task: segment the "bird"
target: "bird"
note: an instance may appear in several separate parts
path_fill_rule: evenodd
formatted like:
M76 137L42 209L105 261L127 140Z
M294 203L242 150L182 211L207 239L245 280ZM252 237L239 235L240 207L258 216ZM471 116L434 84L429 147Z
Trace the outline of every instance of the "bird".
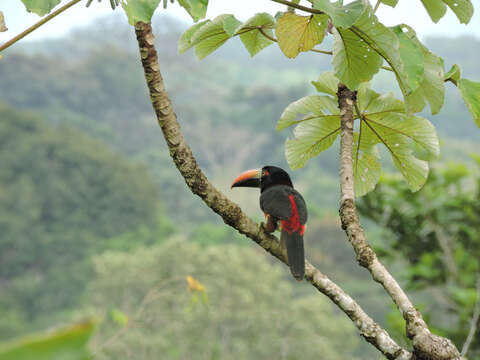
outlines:
M301 194L295 189L288 173L284 170L275 166L265 166L260 169L252 169L243 172L234 179L231 188L238 187L255 187L260 188L260 208L264 213L267 223L263 225L265 230L270 233L274 232L279 227L281 231L281 245L286 248L288 264L291 272L295 279L300 281L304 278L305 272L304 244L303 237L306 227L308 215L306 203Z

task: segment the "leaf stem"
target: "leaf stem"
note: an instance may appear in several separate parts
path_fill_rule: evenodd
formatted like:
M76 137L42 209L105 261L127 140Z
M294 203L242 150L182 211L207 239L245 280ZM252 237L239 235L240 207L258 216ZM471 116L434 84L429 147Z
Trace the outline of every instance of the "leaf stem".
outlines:
M377 1L374 7L373 12L375 13L379 7L379 6L381 2L381 0L377 0Z
M44 24L50 20L66 10L82 0L73 0L71 1L55 11L43 18L39 21L27 29L10 40L6 42L0 46L0 52L6 49L26 36L37 29Z
M271 0L271 1L286 5L312 14L323 14L325 13L319 10L303 6L289 1L283 0Z

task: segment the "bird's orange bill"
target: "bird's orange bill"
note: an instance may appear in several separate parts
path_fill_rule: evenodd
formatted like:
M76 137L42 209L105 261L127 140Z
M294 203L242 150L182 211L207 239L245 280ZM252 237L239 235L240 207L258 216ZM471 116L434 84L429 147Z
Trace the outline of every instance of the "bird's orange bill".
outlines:
M262 170L260 169L252 169L244 172L239 175L233 182L231 188L236 187L260 187Z

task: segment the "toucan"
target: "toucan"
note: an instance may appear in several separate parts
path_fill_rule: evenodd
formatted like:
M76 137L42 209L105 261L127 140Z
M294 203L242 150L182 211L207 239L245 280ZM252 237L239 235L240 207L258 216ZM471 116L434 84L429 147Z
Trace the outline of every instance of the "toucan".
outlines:
M243 172L235 179L231 187L256 187L260 188L260 208L264 212L266 220L264 227L267 232L274 232L279 226L281 231L281 242L287 251L287 258L292 275L300 282L304 277L305 271L304 248L303 236L306 226L307 216L307 209L305 201L299 192L293 188L292 182L287 172L280 168L275 166L265 166L261 169L254 169Z

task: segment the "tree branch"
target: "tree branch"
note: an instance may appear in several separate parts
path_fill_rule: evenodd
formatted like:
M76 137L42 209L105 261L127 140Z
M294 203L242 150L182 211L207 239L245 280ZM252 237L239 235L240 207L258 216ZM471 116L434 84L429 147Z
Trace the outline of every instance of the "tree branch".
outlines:
M341 191L340 215L342 226L357 255L357 260L359 264L369 270L373 279L381 284L390 296L401 312L407 324L407 335L413 342L415 358L433 360L460 359L460 354L452 342L448 339L432 334L429 330L420 313L413 305L397 282L381 263L367 241L359 220L354 198L354 185L352 153L353 149L353 130L354 118L353 113L356 100L356 92L349 90L345 85L340 83L337 94L341 118L340 181Z
M211 184L200 168L184 138L174 112L161 75L156 51L154 45L154 39L150 23L136 22L135 29L142 63L152 103L154 109L172 158L190 190L197 195L215 212L220 215L225 223L251 239L271 254L286 264L286 254L279 241L276 237L264 231L263 227L257 224L243 213L239 206L231 201ZM356 302L337 285L306 260L305 267L305 277L314 287L327 296L349 317L359 330L360 334L380 351L389 359L412 359L412 354L402 348L390 337L388 333L366 314Z
M30 27L25 30L21 33L10 40L6 42L0 46L0 52L6 49L26 36L41 26L61 13L82 0L72 0L60 8L50 14L46 16L36 23Z
M476 300L473 314L471 322L471 326L466 340L462 348L461 355L463 357L465 357L468 351L475 334L477 330L477 324L479 320L480 316L480 272L477 276L476 288L477 292L476 293Z
M325 13L319 10L303 6L289 1L283 0L271 0L271 1L286 5L292 8L294 8L313 14L323 14Z

